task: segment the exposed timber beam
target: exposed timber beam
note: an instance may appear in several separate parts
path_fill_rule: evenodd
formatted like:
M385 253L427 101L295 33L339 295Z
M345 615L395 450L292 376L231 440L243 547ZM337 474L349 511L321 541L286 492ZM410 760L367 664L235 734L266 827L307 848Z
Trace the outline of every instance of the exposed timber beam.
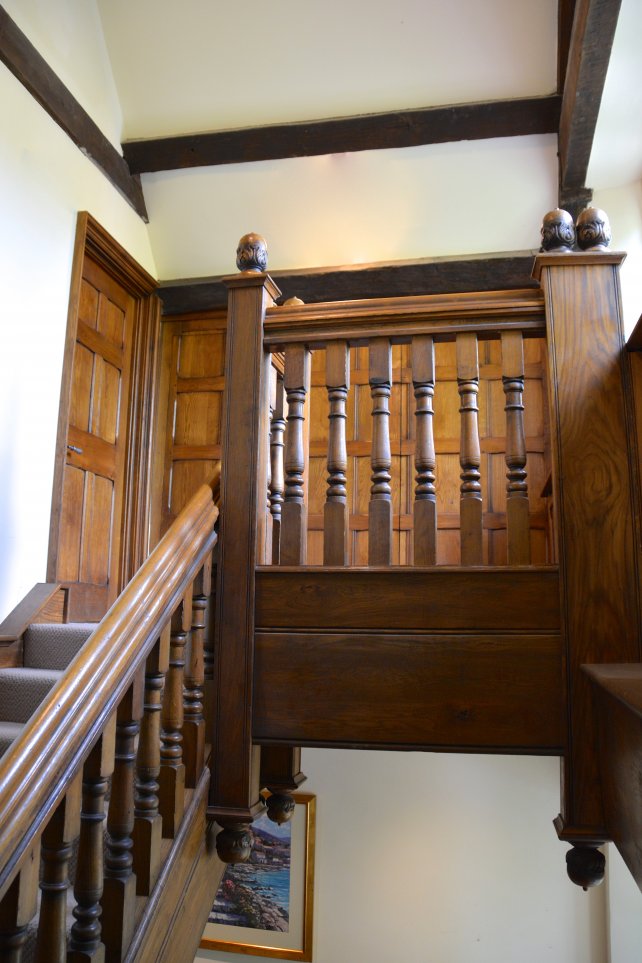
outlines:
M273 271L269 272L283 293L283 299L296 296L308 303L406 295L433 294L522 288L537 286L531 275L534 253L521 251L494 255L470 255L466 257L446 257L334 267ZM163 314L167 316L226 307L227 291L220 277L165 281L157 291L163 303Z
M36 100L79 148L103 173L140 216L147 222L147 214L139 177L133 177L125 160L67 88L4 9L0 5L0 59Z
M576 0L563 93L559 133L560 190L560 206L565 207L575 214L592 196L586 185L587 172L604 85L621 4L621 0Z
M258 127L126 142L122 147L132 173L147 172L388 148L554 132L558 129L561 97L549 96L418 109Z

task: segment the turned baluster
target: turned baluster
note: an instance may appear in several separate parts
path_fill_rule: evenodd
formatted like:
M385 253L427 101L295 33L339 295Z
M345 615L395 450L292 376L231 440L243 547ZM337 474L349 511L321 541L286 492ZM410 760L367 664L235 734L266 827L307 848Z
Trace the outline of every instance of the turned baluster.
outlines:
M479 380L477 334L467 332L457 335L456 344L458 389L460 398L461 432L460 445L461 486L460 491L460 536L462 565L481 565L483 561L482 536L482 503L480 475L481 458L478 425L478 402Z
M102 912L102 934L108 961L121 959L132 937L135 920L136 877L133 871L134 786L135 746L140 727L140 720L143 709L143 675L139 672L119 705L117 712L114 765L107 821L107 834L105 842L105 875L103 892L101 900Z
M506 429L507 501L507 564L530 565L529 507L526 464L526 452L523 411L524 371L523 340L521 332L517 331L502 332L502 378L505 397Z
M137 757L134 800L133 865L138 895L149 895L157 878L160 867L162 828L162 818L159 811L160 740L161 702L165 676L169 665L170 625L167 625L148 656L145 668L143 712Z
M5 963L21 963L24 947L28 937L28 924L36 913L37 907L38 880L40 845L39 840L27 855L18 874L0 902L0 959Z
M103 890L103 823L105 819L104 802L114 758L116 715L110 720L83 767L82 798L79 845L74 890L76 905L73 910L75 921L71 929L68 956L68 963L100 963L104 958L105 948L101 938L101 907L100 902Z
M161 713L161 768L159 782L159 806L163 821L163 837L174 838L182 819L184 807L185 769L183 761L183 709L184 651L191 622L191 589L174 612L171 623L169 668L167 673Z
M324 507L324 565L348 565L348 525L349 519L347 493L346 405L350 382L350 356L347 342L336 342L328 345L326 351L326 382L329 404L329 426L327 468L328 472L326 501Z
M272 517L272 564L279 564L280 554L281 519L284 496L284 436L286 424L284 414L284 391L283 380L277 376L275 380L275 389L271 422L270 443L270 510Z
M193 789L197 784L204 766L205 737L204 698L204 647L208 598L211 588L211 555L198 575L193 587L191 627L189 653L185 674L184 701L183 744L185 771L185 785Z
M391 456L389 426L389 405L392 383L391 344L386 338L376 338L371 340L369 348L369 381L373 406L372 412L373 424L371 462L371 495L369 511L368 565L373 566L389 566L392 561L392 537Z
M296 345L285 349L284 387L288 408L285 450L285 493L282 511L280 557L280 565L296 565L305 564L307 553L307 508L304 488L307 463L307 454L305 442L305 406L310 384L310 351L303 346Z
M42 838L41 899L35 957L35 963L65 963L67 956L67 933L66 929L67 893L69 888L68 867L74 840L78 834L81 806L82 774L79 773L45 829Z
M416 400L415 493L413 526L414 530L414 551L413 560L415 566L431 566L436 564L437 521L435 479L436 460L433 430L433 402L435 383L435 363L433 338L428 336L416 336L412 342L412 374L414 394Z

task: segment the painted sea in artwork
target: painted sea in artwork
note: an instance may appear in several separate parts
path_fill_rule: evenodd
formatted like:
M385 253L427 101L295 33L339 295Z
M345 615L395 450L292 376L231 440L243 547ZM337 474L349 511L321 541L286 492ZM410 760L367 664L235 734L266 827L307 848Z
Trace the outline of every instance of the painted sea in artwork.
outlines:
M270 821L265 813L252 825L255 841L250 860L246 863L229 865L226 869L220 884L209 918L209 922L275 931L289 932L291 823L280 826Z

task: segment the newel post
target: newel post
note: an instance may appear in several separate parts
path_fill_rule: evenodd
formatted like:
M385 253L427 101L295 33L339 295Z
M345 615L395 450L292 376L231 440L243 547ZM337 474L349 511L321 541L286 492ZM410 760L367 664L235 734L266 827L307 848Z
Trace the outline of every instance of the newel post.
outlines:
M554 492L558 526L562 630L566 648L567 696L567 746L562 761L562 806L555 823L559 838L574 845L566 856L570 878L585 887L601 880L604 860L595 848L608 838L602 804L597 752L597 732L589 678L580 670L583 664L640 661L640 626L637 569L637 475L635 463L632 397L628 367L625 363L618 267L626 255L609 251L610 232L605 214L597 209L586 209L577 220L577 240L580 250L573 250L575 233L569 213L557 210L547 215L542 229L543 251L536 259L534 275L541 283L546 309Z
M267 517L266 509L269 453L270 355L263 349L263 322L266 310L280 293L266 272L267 251L264 239L256 235L247 235L240 240L236 263L242 273L224 280L229 292L222 452L221 499L213 674L213 731L208 735L212 746L212 777L208 812L224 828L217 838L217 851L223 860L231 863L248 857L251 844L248 826L264 807L260 794L260 748L252 744L255 568L264 558Z

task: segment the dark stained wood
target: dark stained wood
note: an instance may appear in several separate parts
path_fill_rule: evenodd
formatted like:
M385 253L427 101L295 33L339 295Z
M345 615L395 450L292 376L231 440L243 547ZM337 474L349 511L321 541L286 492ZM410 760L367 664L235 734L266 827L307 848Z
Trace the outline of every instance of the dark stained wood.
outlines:
M588 166L603 89L620 8L621 0L577 0L575 8L563 94L559 130L560 190L562 194L585 187Z
M557 73L558 77L557 90L559 94L563 93L566 74L572 29L576 0L558 0L558 42Z
M285 349L284 387L287 416L284 457L285 479L284 499L281 515L280 550L280 564L304 564L306 560L307 516L306 470L308 454L305 442L306 402L310 386L310 352L305 346L297 345Z
M254 736L259 741L280 740L305 745L319 745L458 750L517 751L559 753L564 743L562 649L559 635L482 634L408 635L390 631L385 633L258 633L256 646Z
M67 945L67 893L69 885L68 867L72 852L72 843L78 836L81 802L81 778L77 777L51 819L42 836L42 871L40 883L41 899L35 957L36 963L66 963Z
M23 634L28 626L39 620L40 614L51 602L55 598L60 595L64 595L59 585L55 583L37 583L7 616L0 625L0 643L8 643L19 639Z
M561 98L550 96L405 110L400 111L214 132L126 142L122 147L131 172L136 173L329 154L449 142L557 132Z
M634 352L642 351L642 315L641 315L629 337L626 345L628 350Z
M526 465L526 448L524 428L524 369L523 340L520 332L504 332L502 336L503 389L505 394L506 430L507 499L507 563L517 565L530 563L529 508Z
M279 293L267 274L244 272L227 280L230 291L225 369L225 391L221 488L222 513L220 523L215 616L213 730L208 733L213 759L209 812L220 822L227 818L235 824L251 822L263 806L259 791L260 751L252 744L251 725L254 633L254 570L265 549L266 509L269 447L270 357L263 349L263 320L266 308Z
M348 553L349 507L347 501L347 491L346 406L350 384L350 354L346 342L335 342L328 346L326 353L326 372L325 379L328 396L329 411L327 469L328 477L324 513L323 559L325 565L348 565Z
M460 537L462 565L481 565L483 561L482 532L482 500L480 467L481 461L478 420L479 369L477 336L474 332L457 334L456 346L457 352L457 376L460 405L461 425L459 458L461 469L460 504Z
M552 567L459 569L452 567L438 567L430 569L309 569L260 567L256 573L256 627L262 631L318 629L320 616L326 630L351 629L388 632L393 625L398 632L433 631L473 631L550 632L559 629L558 572Z
M392 517L391 470L392 460L390 442L390 417L389 404L392 386L391 344L388 338L377 338L369 342L369 381L372 404L372 433L370 498L368 509L368 566L383 566L392 564Z
M413 562L415 566L428 566L436 564L437 533L437 519L435 477L436 462L433 425L433 402L435 383L435 362L434 343L432 337L418 336L412 340L412 377L416 407L415 413L416 427L415 469L416 473L415 495L413 509Z
M5 963L22 963L22 952L29 936L28 926L36 911L37 906L40 842L39 839L27 855L20 870L0 902L0 959Z
M273 368L271 374L272 383L271 388L270 455L270 492L269 497L272 522L271 534L272 544L271 560L273 564L279 564L282 509L285 488L284 473L284 435L286 424L284 410L284 393L283 380L277 376L277 371Z
M587 665L585 669L593 683L599 738L599 762L605 813L605 824L609 839L614 842L638 885L642 891L642 850L639 843L642 838L642 665L638 664Z
M550 400L554 488L557 504L563 630L567 646L569 716L568 753L564 762L562 810L557 825L559 836L572 842L604 838L604 817L599 780L596 721L588 677L580 670L583 664L625 661L638 662L641 656L638 561L638 529L639 495L634 452L630 443L635 434L631 387L621 323L618 266L624 255L605 253L542 255L536 259L536 276L541 278L547 309Z
M439 294L518 289L537 286L531 277L532 252L512 252L508 254L445 257L308 269L270 271L271 276L285 293L285 298L296 295L308 303L377 297L420 295L428 292ZM221 308L227 304L227 291L221 277L163 281L158 290L165 316ZM538 241L536 231L533 238L534 247Z
M185 783L188 788L195 788L203 768L205 745L205 721L203 712L204 660L204 643L206 624L207 597L200 587L196 587L192 599L191 627L188 657L185 671L184 690L183 750L185 766Z
M169 666L166 677L161 710L161 735L159 789L159 809L163 822L163 836L171 838L175 836L183 817L185 782L185 766L183 760L183 689L185 658L185 647L187 640L189 624L187 620L191 617L191 589L187 597L182 600L172 616L169 655Z
M148 219L140 179L132 176L126 160L122 157L85 110L77 101L4 9L0 7L0 59L85 155L91 159L146 223Z

